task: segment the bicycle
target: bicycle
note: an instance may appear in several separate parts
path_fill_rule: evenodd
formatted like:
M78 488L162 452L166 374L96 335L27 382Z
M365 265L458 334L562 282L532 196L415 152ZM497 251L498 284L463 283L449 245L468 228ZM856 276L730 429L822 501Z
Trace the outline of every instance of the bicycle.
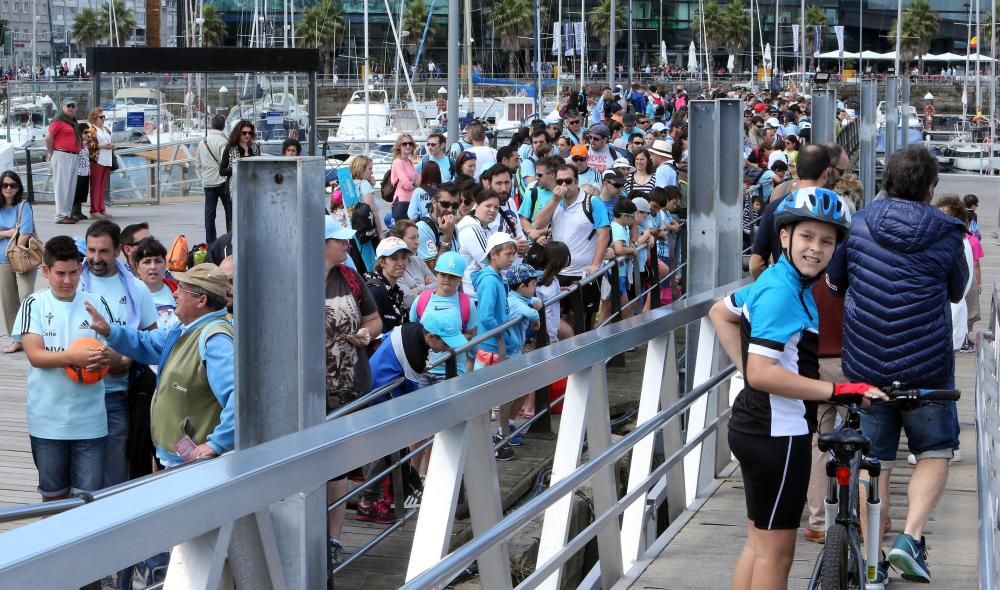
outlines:
M881 536L876 532L876 542L865 539L862 553L859 486L864 485L867 492L867 531L881 531L881 502L878 489L881 465L878 459L867 456L871 447L871 440L860 430L862 406L859 399L837 404L846 407L847 413L843 426L839 429L819 436L818 447L822 452L832 452L825 468L829 479L825 502L827 530L825 544L817 559L808 586L808 590L883 590L884 584L876 582ZM933 401L957 401L960 397L960 390L905 389L898 381L891 386L880 388L890 397L889 401L875 403L899 405L903 409L913 409ZM867 472L870 478L864 482L859 476L861 471Z

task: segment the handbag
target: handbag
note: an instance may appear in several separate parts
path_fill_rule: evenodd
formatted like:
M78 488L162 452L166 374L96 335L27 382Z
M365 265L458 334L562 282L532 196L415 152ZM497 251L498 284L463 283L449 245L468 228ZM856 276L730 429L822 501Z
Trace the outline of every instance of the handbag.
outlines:
M119 159L116 153L114 148L112 148L112 158L111 171L115 171L120 168L120 164Z
M34 233L30 234L27 244L23 246L18 244L20 235L20 221L22 210L26 203L22 202L19 207L15 226L16 232L10 239L6 252L9 263L13 271L20 274L29 272L38 268L43 260L44 245Z

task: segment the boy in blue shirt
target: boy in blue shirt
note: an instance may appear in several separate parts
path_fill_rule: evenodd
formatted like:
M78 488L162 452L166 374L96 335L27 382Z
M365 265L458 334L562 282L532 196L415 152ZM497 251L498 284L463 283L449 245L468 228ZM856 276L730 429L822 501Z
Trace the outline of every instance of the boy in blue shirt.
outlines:
M425 291L413 301L409 314L409 322L421 322L426 326L428 321L438 321L437 316L444 316L459 323L461 335L469 339L475 337L478 318L476 306L469 296L459 291L467 264L462 256L456 252L444 252L437 259L434 270L439 287L434 291ZM426 386L446 379L446 367L443 363L431 368L420 376L420 386ZM456 361L457 374L461 375L467 371L464 355ZM432 364L443 355L432 352L427 364Z
M481 335L507 322L510 318L507 300L507 290L500 273L511 267L517 254L514 239L508 234L499 232L490 236L486 245L481 269L472 273L473 284L478 297L479 324L478 329ZM479 343L474 366L476 370L499 363L501 359L499 352L499 337L503 338L506 354L511 355L517 348L517 342L512 339L508 329L499 334ZM512 404L508 403L500 407L498 417L499 432L494 437L494 443L498 443L506 434L510 408ZM515 454L508 444L503 444L495 453L498 460L511 460Z
M510 334L511 339L516 342L515 348L507 352L510 357L520 355L526 341L529 330L538 331L540 324L540 312L542 308L542 301L536 296L537 278L543 274L530 265L526 264L515 264L505 272L505 280L508 287L507 301L511 318L521 316L521 321L507 330ZM510 437L509 443L513 446L520 446L524 440L523 432ZM525 395L512 402L512 416L515 409L520 410L529 395ZM509 418L508 425L512 433L516 428L516 423Z
M611 247L615 257L626 257L627 259L618 263L618 285L622 320L632 315L625 306L628 300L628 286L633 263L630 259L636 257L637 251L633 244L632 234L636 221L637 206L631 201L627 200L620 200L615 203L613 208L614 220L611 224ZM610 314L610 298L602 302L601 318L607 318Z

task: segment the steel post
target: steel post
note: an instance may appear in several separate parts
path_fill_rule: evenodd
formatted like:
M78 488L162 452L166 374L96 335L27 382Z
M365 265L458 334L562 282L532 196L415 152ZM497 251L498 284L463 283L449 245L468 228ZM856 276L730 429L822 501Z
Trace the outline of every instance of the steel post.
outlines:
M264 157L240 161L235 170L235 238L236 264L234 292L237 317L247 318L244 324L236 320L236 356L235 383L237 396L236 449L242 450L324 422L326 403L324 372L314 370L324 364L324 324L321 320L324 303L322 234L324 160L319 157ZM326 586L326 527L325 488L316 486L272 506L273 526L288 589L307 590ZM270 268L270 280L256 281L253 269ZM272 247L274 242L284 245L279 250ZM265 234L273 239L259 240Z
M459 127L459 90L460 46L461 42L460 34L461 5L460 0L449 0L448 34L447 79L447 133L449 146L458 141Z
M308 144L308 156L317 156L317 111L318 105L316 72L310 71L308 74L308 94L309 98L308 111L308 123L307 138Z
M900 77L899 100L900 107L899 112L899 125L901 134L900 146L905 148L909 143L909 134L910 120L909 116L910 94L910 80L909 76L904 75Z
M834 123L836 115L836 89L819 89L813 91L812 100L812 143L821 144L832 141L836 141Z
M897 149L898 109L898 86L899 80L897 76L891 76L886 78L885 115L884 148L886 162Z
M608 57L608 62L607 66L608 72L608 86L613 89L615 86L615 78L616 74L615 63L615 58L616 20L616 11L617 9L616 0L610 0L610 11L609 15L610 19L609 34Z
M743 201L742 167L743 161L742 149L744 138L743 115L743 103L741 99L720 99L719 104L720 127L719 132L719 207L716 217L719 226L718 249L718 267L717 285L724 285L742 278L742 211Z
M876 105L877 81L873 79L865 79L860 82L860 117L854 124L859 125L860 151L859 168L863 191L864 206L868 204L875 198L875 169Z
M688 227L687 260L688 264L686 293L690 296L713 290L717 285L720 263L718 226L716 217L717 209L720 205L720 111L718 101L696 100L689 103L689 190L687 215ZM685 346L686 366L686 390L690 390L693 386L695 360L698 348L698 324L688 326Z

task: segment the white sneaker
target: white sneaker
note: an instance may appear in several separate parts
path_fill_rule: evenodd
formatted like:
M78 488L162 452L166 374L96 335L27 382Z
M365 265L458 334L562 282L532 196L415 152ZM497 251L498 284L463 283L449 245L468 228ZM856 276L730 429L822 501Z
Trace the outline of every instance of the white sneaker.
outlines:
M916 465L917 464L917 460L914 454L910 453L911 454L908 454L907 460L908 464L912 465Z
M962 457L961 454L960 449L954 449L953 457L950 462L953 463L958 463L962 461Z

